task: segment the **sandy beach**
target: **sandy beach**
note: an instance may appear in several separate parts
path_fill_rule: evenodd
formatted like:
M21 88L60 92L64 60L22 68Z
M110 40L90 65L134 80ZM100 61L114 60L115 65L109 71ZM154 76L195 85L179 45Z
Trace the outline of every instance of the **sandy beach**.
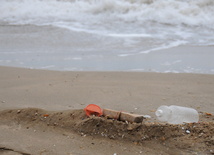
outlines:
M214 5L213 0L191 0L187 1L179 0L168 1L162 0L155 1L149 0L134 1L130 0L91 0L87 1L77 0L1 0L0 5L1 12L0 17L0 155L7 155L148 155L158 154L163 155L214 155L214 40L214 24L213 11ZM189 122L185 120L183 124L170 124L166 122L160 122L155 115L156 110L162 105L173 105L189 107L195 109L196 116L198 112L200 121ZM113 117L104 114L100 116L87 116L83 108L91 104L95 104L101 107L105 114L105 109L117 110L117 116ZM141 115L137 123L128 119L136 114Z
M214 109L213 103L214 99L214 75L198 74L149 73L141 72L75 72L53 71L26 69L7 67L0 67L0 134L0 153L5 154L67 154L71 155L104 154L108 155L118 154L177 154L212 154L214 151L214 140L213 142L214 129L213 125L214 121L213 113ZM161 105L175 105L191 107L197 110L200 115L200 123L179 125L173 125L157 122L154 112ZM141 124L130 124L131 130L126 130L128 124L114 120L107 120L104 118L87 118L82 110L89 104L97 104L102 108L106 108L138 114L151 115L151 119L147 119ZM99 133L105 129L108 129L107 136L103 136ZM190 134L185 133L186 129L190 130ZM121 138L121 134L125 135L125 138ZM148 138L141 138L146 134Z

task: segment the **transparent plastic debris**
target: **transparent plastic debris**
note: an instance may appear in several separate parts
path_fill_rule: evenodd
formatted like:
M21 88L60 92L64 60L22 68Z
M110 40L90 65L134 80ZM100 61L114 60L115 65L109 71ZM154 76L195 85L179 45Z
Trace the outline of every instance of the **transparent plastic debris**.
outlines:
M189 123L198 122L199 120L199 115L197 111L195 109L191 108L178 106L173 105L169 106L163 105L157 109L155 113L159 121L164 122L166 122L172 124L178 124Z

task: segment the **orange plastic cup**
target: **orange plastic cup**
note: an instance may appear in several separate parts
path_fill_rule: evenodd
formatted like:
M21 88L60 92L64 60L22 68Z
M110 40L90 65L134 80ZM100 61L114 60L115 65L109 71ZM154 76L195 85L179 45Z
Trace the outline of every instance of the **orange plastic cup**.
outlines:
M84 107L84 110L87 116L95 115L96 116L101 116L102 114L102 109L97 105L93 104L89 104L85 109Z

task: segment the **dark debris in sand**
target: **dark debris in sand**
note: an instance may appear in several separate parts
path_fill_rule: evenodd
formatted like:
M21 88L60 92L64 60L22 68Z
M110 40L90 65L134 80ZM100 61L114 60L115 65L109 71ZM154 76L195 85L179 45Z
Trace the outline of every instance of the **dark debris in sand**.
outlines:
M193 151L201 153L210 154L214 153L214 115L206 115L206 113L201 113L200 117L203 122L195 123L190 123L179 125L173 125L165 123L151 122L146 121L141 123L131 123L125 122L109 119L102 117L96 117L94 116L87 118L83 110L71 110L59 112L52 112L39 109L31 108L27 109L13 110L7 110L0 112L0 118L1 122L5 122L12 121L22 125L28 128L33 127L36 125L40 124L40 125L52 128L59 128L71 132L75 132L85 137L90 136L99 138L103 137L113 139L118 141L122 140L130 142L137 144L142 145L146 142L151 141L155 141L164 145L170 148L175 148L188 151L189 152Z

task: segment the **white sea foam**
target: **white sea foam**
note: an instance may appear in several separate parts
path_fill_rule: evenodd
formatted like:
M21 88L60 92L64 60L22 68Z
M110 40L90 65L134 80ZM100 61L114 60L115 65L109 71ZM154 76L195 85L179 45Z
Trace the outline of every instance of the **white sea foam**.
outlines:
M83 31L103 35L107 35L115 37L149 37L170 39L170 37L181 37L190 41L190 38L196 33L199 37L201 33L209 37L210 32L214 30L214 0L158 0L159 1L151 0L142 0L138 1L128 0L53 0L1 0L0 11L1 9L0 17L0 21L16 24L25 24L48 25L58 26L60 27L67 28L74 31ZM203 38L199 42L203 42ZM213 41L213 37L209 38ZM210 41L205 39L205 42Z
M106 57L115 56L119 59L125 59L130 56L146 55L146 54L164 49L175 47L181 45L194 45L207 46L214 45L214 0L208 0L126 0L1 0L0 9L0 25L5 24L14 25L24 25L51 26L68 30L72 33L80 37L75 40L70 37L72 44L75 48L70 49L74 55L69 55L69 50L63 53L59 48L57 52L54 47L45 46L47 49L41 47L39 51L31 50L32 48L18 50L0 50L0 56L6 59L12 55L32 55L29 59L25 60L21 59L20 61L30 61L34 59L41 61L37 55L41 55L48 58L49 54L53 55L57 53L61 57L57 59L53 56L54 61L61 61L84 60L82 61L75 61L79 66L79 62L84 62L85 59L89 60L94 59L102 59L102 54L111 53ZM186 70L193 70L190 67ZM80 43L84 40L84 45ZM58 42L58 40L54 40L53 42ZM43 63L47 66L52 64L47 64ZM63 66L62 62L59 63ZM86 35L87 39L84 38Z
M47 69L54 68L56 66L54 65L48 65L50 66L46 66L40 67L43 69Z
M135 52L131 53L128 53L118 54L118 56L122 57L134 55L139 54L147 54L153 51L161 50L170 48L175 47L177 46L186 44L188 42L179 40L177 41L170 42L166 44L162 44L162 46L158 47L154 47L148 50L137 52L139 53L133 53Z

